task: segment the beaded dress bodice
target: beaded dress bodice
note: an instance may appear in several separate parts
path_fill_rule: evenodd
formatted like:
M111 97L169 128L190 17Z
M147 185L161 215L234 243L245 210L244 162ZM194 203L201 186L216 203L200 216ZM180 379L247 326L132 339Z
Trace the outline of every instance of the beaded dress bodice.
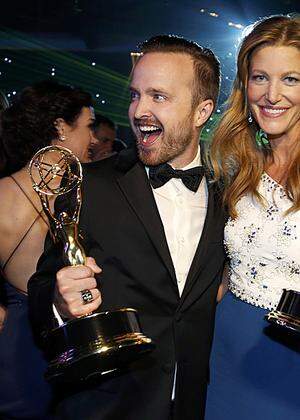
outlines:
M242 300L259 307L270 309L276 308L281 296L283 289L290 289L300 291L300 212L292 213L285 215L286 210L291 207L291 203L282 187L265 173L261 177L258 190L265 202L263 206L256 198L249 195L243 196L237 205L238 216L235 220L229 219L225 228L225 245L230 261L230 272L229 289Z

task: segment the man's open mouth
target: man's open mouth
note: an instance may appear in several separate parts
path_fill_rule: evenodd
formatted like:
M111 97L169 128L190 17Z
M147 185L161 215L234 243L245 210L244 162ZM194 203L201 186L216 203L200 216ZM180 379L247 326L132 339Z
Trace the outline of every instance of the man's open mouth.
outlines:
M139 131L139 143L141 146L146 148L152 146L156 141L159 137L162 132L162 128L156 125L138 125L137 127Z

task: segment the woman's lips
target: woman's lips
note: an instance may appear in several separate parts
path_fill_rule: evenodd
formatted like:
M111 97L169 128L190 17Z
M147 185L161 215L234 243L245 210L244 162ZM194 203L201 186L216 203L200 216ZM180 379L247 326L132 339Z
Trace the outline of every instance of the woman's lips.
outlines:
M281 107L275 108L271 107L259 106L260 111L263 116L270 118L278 118L284 114L289 109L287 108L279 108Z

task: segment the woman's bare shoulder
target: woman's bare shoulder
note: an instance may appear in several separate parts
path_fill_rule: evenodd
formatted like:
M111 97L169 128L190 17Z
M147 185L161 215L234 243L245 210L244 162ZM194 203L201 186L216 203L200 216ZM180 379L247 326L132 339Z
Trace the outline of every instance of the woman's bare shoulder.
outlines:
M0 208L0 212L6 211L7 208L10 207L16 193L15 183L11 177L5 177L0 179L0 204L1 202Z
M22 194L18 186L11 177L5 177L0 179L0 231L7 230L15 220L20 218L23 211L23 207Z

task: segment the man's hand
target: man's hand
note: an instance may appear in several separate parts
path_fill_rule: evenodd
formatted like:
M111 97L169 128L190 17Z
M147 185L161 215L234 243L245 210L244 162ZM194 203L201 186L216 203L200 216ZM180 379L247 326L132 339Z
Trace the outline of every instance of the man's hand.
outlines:
M87 257L86 265L82 266L71 266L62 268L56 275L57 282L56 283L54 298L54 303L60 315L66 318L75 318L95 311L100 305L102 301L100 292L97 286L96 280L94 276L102 271L97 265L94 259L95 258ZM86 303L84 302L82 292L87 291L87 295L91 294L92 301Z

